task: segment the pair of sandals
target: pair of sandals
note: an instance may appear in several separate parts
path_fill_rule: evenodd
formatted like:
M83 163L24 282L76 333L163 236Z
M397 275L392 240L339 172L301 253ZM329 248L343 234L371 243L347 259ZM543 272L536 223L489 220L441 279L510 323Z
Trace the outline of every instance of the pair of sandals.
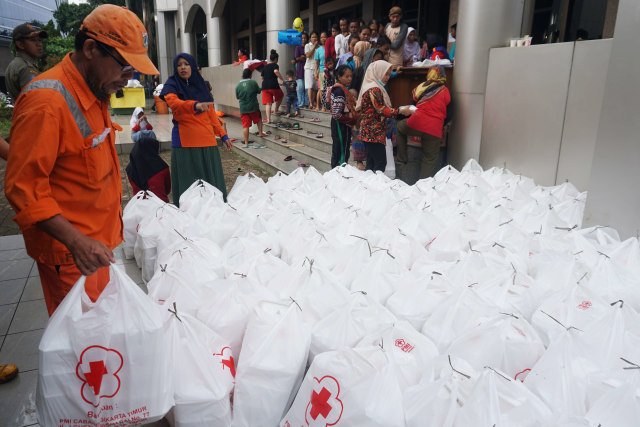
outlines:
M308 162L304 162L300 161L299 163L298 161L298 166L301 167L308 167L309 165L309 163ZM293 160L293 157L290 155L286 157L285 156L284 161L289 161Z
M289 123L283 122L278 122L273 125L277 128L284 129L292 129L293 127L293 125Z

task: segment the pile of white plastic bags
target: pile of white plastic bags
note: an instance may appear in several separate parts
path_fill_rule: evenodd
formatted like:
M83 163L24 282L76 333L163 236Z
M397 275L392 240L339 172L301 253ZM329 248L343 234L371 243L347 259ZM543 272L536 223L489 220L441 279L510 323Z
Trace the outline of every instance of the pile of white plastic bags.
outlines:
M265 182L251 174L238 178L225 204L221 192L203 181L196 181L180 198L180 209L142 191L124 209L125 255L136 259L148 288L148 304L161 310L169 351L157 356L171 358L174 403L167 419L176 426L440 426L637 425L640 415L640 250L637 237L621 241L616 231L607 227L581 228L586 195L569 183L551 187L539 187L530 179L499 168L484 170L472 160L460 172L449 166L412 186L348 166L322 174L312 168L276 175Z

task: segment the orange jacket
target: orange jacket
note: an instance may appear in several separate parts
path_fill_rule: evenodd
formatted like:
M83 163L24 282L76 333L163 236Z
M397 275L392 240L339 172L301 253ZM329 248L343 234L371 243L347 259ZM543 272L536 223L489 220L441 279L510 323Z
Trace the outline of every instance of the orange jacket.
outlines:
M228 138L226 133L222 127L214 108L210 108L209 111L196 114L195 105L197 101L189 100L181 100L175 93L169 93L164 96L167 103L172 111L174 122L177 122L177 126L179 133L179 140L172 139L172 147L198 147L217 146L216 135L220 137L224 140Z
M10 136L11 145L5 176L5 194L17 214L14 218L23 232L28 254L39 262L56 265L74 263L70 253L64 245L36 227L36 223L60 214L84 234L102 242L113 250L122 240L121 181L119 163L115 148L115 130L122 130L117 124L111 122L106 104L97 100L72 62L69 53L61 63L36 78L24 88L15 106Z

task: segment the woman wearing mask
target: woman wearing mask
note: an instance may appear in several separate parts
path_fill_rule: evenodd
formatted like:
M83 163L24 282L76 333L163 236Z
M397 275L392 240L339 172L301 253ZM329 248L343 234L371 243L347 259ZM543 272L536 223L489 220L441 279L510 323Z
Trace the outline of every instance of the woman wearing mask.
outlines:
M367 156L366 169L376 171L384 171L386 167L386 153L385 149L388 118L396 118L399 114L410 116L413 112L408 106L397 108L392 107L389 95L385 88L392 73L392 64L386 61L381 60L372 63L367 69L356 105L356 109L360 112L360 138L365 144Z

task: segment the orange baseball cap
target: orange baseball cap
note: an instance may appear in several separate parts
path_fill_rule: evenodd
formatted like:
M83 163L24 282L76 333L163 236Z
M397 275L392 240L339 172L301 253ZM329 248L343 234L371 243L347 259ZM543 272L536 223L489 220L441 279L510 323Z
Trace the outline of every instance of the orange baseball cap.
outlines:
M80 29L92 38L104 44L115 48L124 59L140 73L156 76L159 72L147 55L148 43L148 37L147 32L139 18L132 12L126 8L110 4L104 4L93 10L83 21Z

